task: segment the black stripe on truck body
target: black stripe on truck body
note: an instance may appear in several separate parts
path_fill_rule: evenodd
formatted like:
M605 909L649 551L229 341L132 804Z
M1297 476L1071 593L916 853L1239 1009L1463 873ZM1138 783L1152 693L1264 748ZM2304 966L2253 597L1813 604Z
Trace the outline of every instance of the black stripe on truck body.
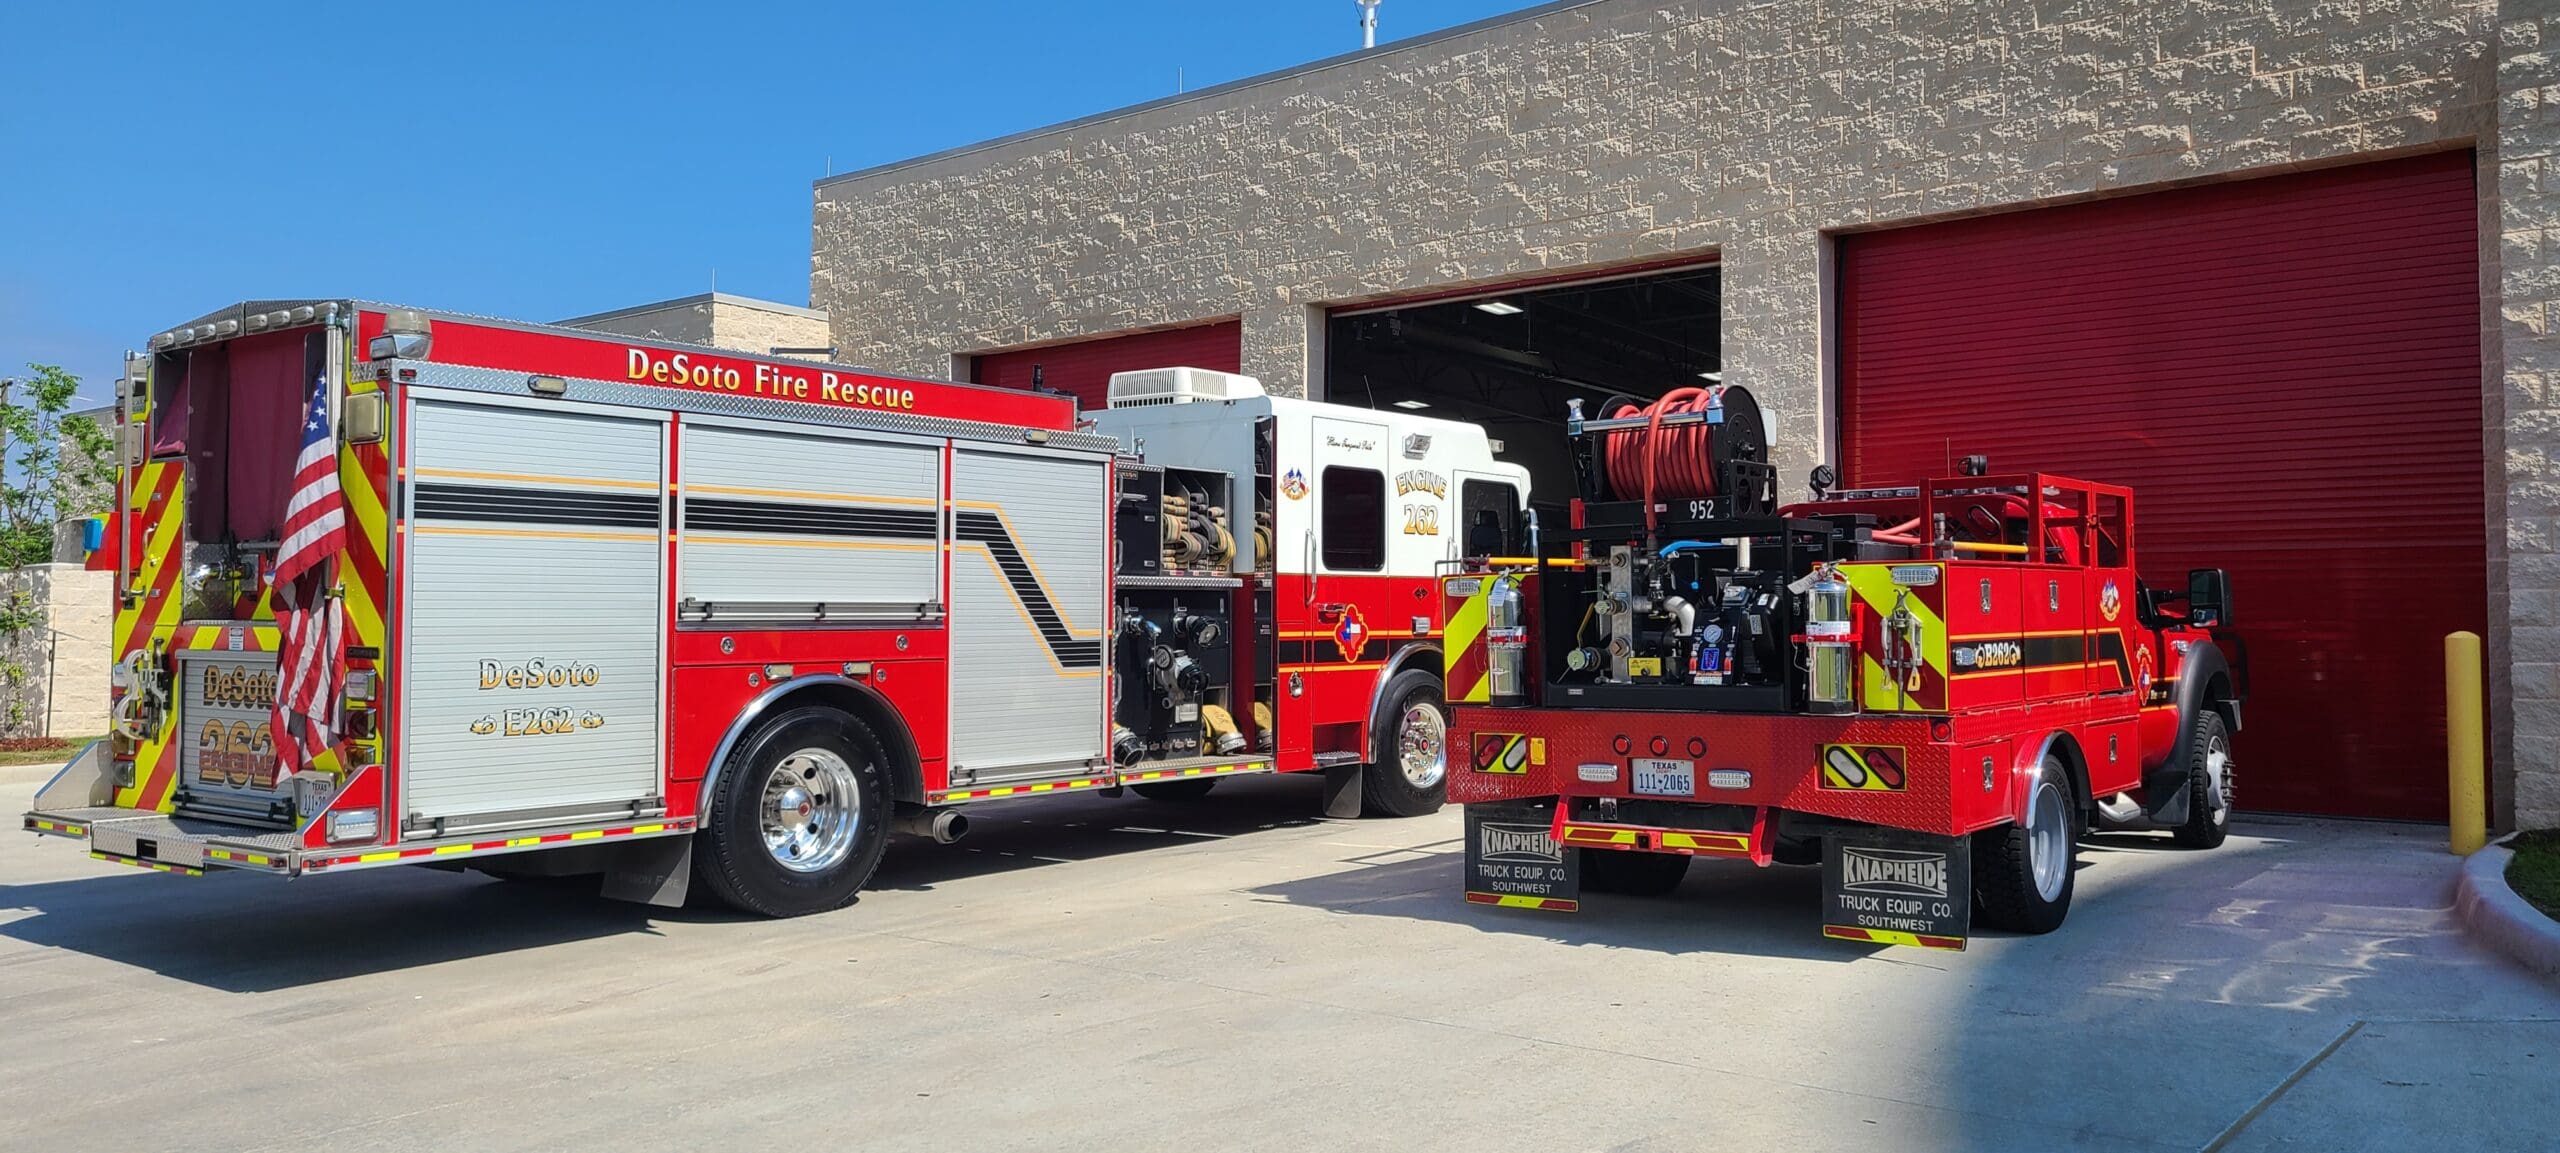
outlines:
M659 497L653 493L590 492L565 489L536 489L429 482L416 485L412 514L418 519L537 525L658 529L661 512Z
M913 540L934 540L934 512L929 508L904 508L826 504L777 503L698 498L688 498L684 504L686 529L713 532L755 532L794 535Z
M1051 601L1002 520L991 512L962 510L956 516L956 535L958 540L985 545L1018 602L1022 605L1060 665L1068 669L1099 669L1101 662L1102 640L1072 638L1057 607Z
M932 509L797 502L743 501L686 496L683 507L685 531L760 533L786 537L847 538L911 541L935 540L935 513ZM1102 640L1074 638L1001 518L985 511L962 511L957 514L956 537L960 541L985 545L1012 595L1027 614L1059 665L1070 670L1100 669L1102 661Z

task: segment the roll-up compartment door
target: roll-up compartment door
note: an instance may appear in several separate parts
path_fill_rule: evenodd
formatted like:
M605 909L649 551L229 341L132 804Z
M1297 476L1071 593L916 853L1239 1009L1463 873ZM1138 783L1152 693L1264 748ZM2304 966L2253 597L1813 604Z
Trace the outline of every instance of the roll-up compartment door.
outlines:
M688 425L684 429L678 601L682 619L811 621L918 620L940 612L940 442L823 434L808 430Z
M398 666L403 703L402 808L412 825L445 821L449 829L610 813L645 805L659 794L664 615L664 425L658 421L420 398L413 413L412 478L403 507L408 529L404 642Z
M951 745L955 784L1031 776L1093 761L1102 755L1108 691L1102 667L1109 612L1106 587L1111 509L1106 462L1099 458L961 446L954 451L951 570Z

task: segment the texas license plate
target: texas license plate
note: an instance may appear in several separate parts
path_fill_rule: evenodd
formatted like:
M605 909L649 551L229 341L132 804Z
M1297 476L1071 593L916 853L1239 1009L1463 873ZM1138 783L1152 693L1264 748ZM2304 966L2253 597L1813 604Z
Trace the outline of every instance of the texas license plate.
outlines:
M1695 791L1695 770L1693 761L1652 758L1634 758L1631 763L1632 791L1637 794L1662 796L1691 797Z

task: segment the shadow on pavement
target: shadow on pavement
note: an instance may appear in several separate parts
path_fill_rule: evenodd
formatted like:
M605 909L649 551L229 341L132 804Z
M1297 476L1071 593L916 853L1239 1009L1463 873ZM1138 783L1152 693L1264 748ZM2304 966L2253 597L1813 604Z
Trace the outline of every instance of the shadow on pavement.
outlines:
M1649 898L1584 892L1579 911L1568 913L1486 907L1465 902L1460 846L1452 840L1427 857L1400 851L1366 863L1355 859L1348 870L1246 890L1256 896L1348 914L1440 922L1482 931L1557 942L1678 954L1725 954L1821 961L1849 961L1878 953L1878 947L1831 941L1820 937L1820 871L1812 868L1758 868L1740 861L1694 861L1684 885L1669 897Z
M1574 945L1593 945L1671 953L1722 954L1835 962L1874 957L1942 969L1930 951L1834 941L1821 936L1821 873L1819 867L1756 867L1740 861L1697 859L1679 890L1667 897L1645 898L1585 892L1578 912L1560 913L1471 905L1463 900L1462 847L1455 840L1431 847L1428 857L1402 851L1348 860L1348 870L1248 890L1258 896L1350 914L1429 920ZM2159 835L2114 834L2091 837L2074 857L2074 872L2084 874L2096 860L2113 855L2180 853ZM1976 943L2017 938L2021 935L1976 927L1971 936Z
M501 882L478 874L410 866L291 881L219 872L192 879L137 872L0 886L0 918L17 909L25 914L0 925L0 937L79 952L226 992L262 992L617 935L655 933L657 924L753 920L703 901L676 910L602 900L588 878ZM984 806L973 813L976 829L958 845L940 846L916 838L895 837L870 889L925 891L959 880L1316 823L1313 784L1305 788L1224 788L1199 802L1163 803L1127 798L1058 798L1037 804Z
M0 926L0 936L100 957L187 982L232 992L269 991L649 929L655 910L546 886L514 884L415 868L396 868L339 877L288 882L242 874L181 878L141 874L0 886L0 909L25 909L32 913Z
M928 892L943 883L1285 829L1320 825L1318 789L1311 779L1228 780L1204 799L1174 802L1094 795L982 804L968 809L972 830L960 841L946 847L910 837L893 841L871 889Z

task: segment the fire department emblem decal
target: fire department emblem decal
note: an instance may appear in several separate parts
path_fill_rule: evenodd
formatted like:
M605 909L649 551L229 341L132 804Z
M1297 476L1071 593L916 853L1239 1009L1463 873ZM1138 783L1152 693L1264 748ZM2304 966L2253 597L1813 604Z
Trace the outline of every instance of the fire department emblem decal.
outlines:
M2103 617L2109 621L2114 621L2119 614L2121 607L2121 596L2118 584L2112 577L2103 582L2098 606Z
M1365 646L1369 632L1358 605L1346 605L1332 635L1345 662L1356 661Z
M1290 468L1280 478L1280 490L1289 499L1294 500L1303 499L1309 490L1302 470L1295 468Z

